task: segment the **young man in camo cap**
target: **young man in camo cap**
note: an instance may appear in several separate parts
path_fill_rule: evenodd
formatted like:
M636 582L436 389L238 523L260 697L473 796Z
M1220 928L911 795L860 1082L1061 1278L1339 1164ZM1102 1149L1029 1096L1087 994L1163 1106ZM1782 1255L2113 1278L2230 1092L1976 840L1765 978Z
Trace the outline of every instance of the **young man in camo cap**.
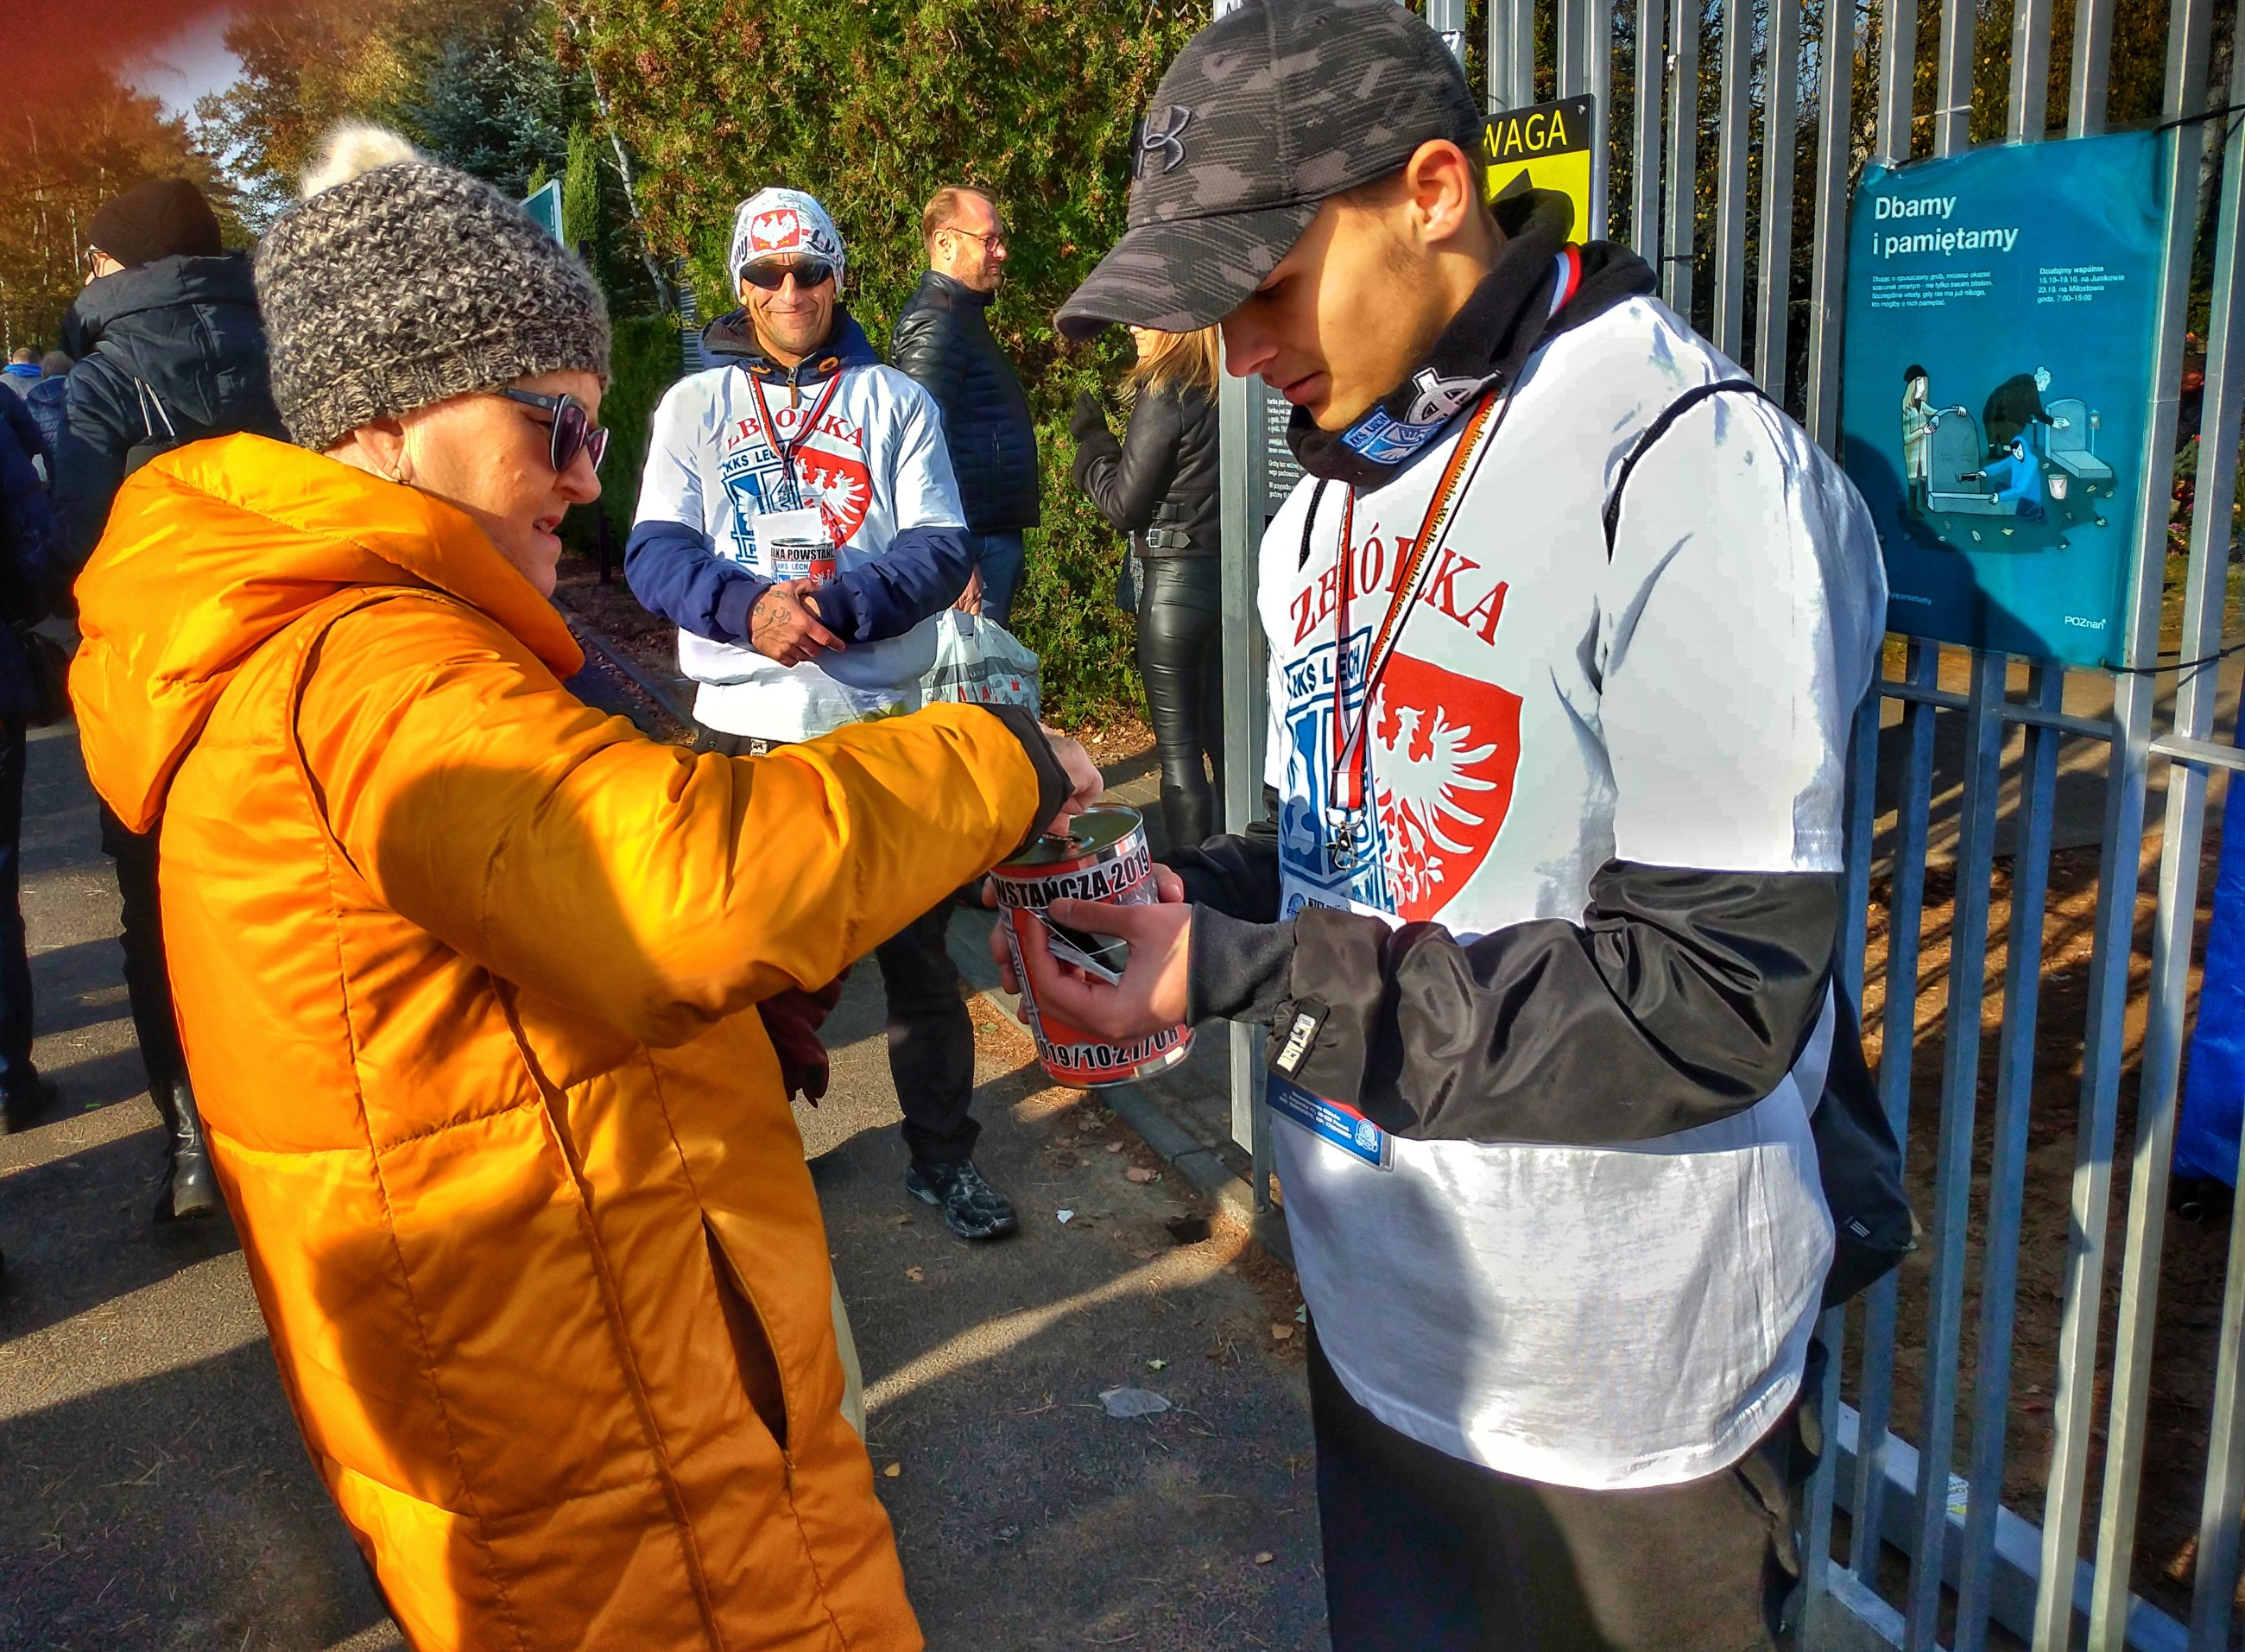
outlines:
M1773 1644L1798 1565L1790 1533L1801 1390L1834 1244L1809 1120L1849 1021L1829 984L1841 894L1843 739L1876 661L1885 598L1876 546L1859 500L1832 461L1740 372L1652 296L1652 272L1621 247L1570 244L1565 198L1526 190L1483 204L1475 99L1434 32L1393 0L1251 0L1197 37L1163 79L1135 139L1129 233L1060 313L1075 337L1117 322L1175 332L1221 322L1230 371L1258 374L1295 405L1290 440L1307 474L1263 538L1258 601L1272 659L1272 823L1174 856L1184 900L1098 914L1132 948L1119 985L1086 982L1033 955L1032 987L1048 1011L1115 1037L1211 1015L1266 1023L1278 1167L1306 1302L1329 1608L1335 1649L1740 1649Z

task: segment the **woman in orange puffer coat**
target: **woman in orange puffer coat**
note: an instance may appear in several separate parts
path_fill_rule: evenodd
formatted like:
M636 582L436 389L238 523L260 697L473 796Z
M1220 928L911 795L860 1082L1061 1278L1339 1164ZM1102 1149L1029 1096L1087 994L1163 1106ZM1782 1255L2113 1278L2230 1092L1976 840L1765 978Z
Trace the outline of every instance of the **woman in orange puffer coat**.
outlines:
M236 435L162 457L127 483L78 592L85 642L71 677L92 778L135 830L161 826L163 911L185 1049L286 1389L310 1451L417 1649L911 1649L921 1645L864 1448L844 1420L826 1239L757 1000L790 987L815 988L1096 787L1082 752L1021 718L948 706L743 760L668 748L585 707L561 685L582 657L549 602L564 511L594 497L607 327L583 269L510 203L462 174L361 144L362 160L275 225L258 258L279 400L298 446Z

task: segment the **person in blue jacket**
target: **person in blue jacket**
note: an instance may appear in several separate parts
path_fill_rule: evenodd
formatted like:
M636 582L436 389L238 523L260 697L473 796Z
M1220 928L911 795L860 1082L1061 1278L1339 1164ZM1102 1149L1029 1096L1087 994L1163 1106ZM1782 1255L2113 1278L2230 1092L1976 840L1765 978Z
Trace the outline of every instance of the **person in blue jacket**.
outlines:
M2046 519L2046 510L2042 501L2043 482L2039 460L2027 450L2024 438L2014 437L2002 457L1989 462L1981 471L1965 473L1964 480L1985 479L1992 485L1996 499L2014 506L2015 513L2023 520L2039 522Z
M624 571L641 604L678 625L681 668L699 684L694 710L702 749L748 756L863 720L917 710L921 680L935 663L939 617L965 591L975 562L938 405L919 383L879 359L838 299L847 256L833 222L813 196L775 187L741 204L729 260L743 308L710 323L702 338L710 369L675 384L657 408ZM889 1054L911 1159L904 1181L912 1196L940 1207L955 1234L980 1241L1014 1231L1015 1210L973 1164L973 1033L947 945L948 900L875 949L888 1001Z
M28 649L19 633L48 615L69 581L69 568L59 524L46 488L31 462L42 445L37 427L20 397L0 394L0 1135L28 1127L54 1104L58 1086L38 1074L33 1062L33 996L19 896L19 850L29 722L38 712L40 697Z

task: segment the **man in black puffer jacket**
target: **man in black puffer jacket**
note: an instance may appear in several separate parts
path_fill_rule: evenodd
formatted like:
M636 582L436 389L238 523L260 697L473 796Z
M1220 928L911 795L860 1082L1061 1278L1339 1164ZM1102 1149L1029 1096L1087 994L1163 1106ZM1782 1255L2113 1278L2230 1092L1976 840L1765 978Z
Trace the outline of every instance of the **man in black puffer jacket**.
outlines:
M81 563L99 540L114 493L130 471L159 452L208 436L247 431L287 439L269 391L264 338L247 257L223 250L218 221L200 190L185 178L144 182L102 206L89 226L92 275L63 323L63 347L77 361L69 376L56 479L58 506L72 554Z
M953 186L936 192L923 213L923 235L931 266L902 311L892 335L892 364L926 387L939 410L977 569L960 605L1010 628L1012 603L1024 562L1023 531L1040 524L1040 480L1034 432L1026 396L1009 362L988 331L987 318L1007 253L995 204L979 192Z
M63 323L64 348L78 360L69 374L55 473L57 504L75 568L99 542L116 492L130 472L169 448L217 435L245 431L288 440L270 392L265 342L248 258L223 250L219 223L202 194L189 180L148 180L104 204L90 223L92 277ZM220 1205L177 1034L164 955L158 890L157 833L133 834L104 806L102 846L116 860L122 905L125 976L151 1096L167 1122L167 1168L154 1212L159 1221L214 1214Z

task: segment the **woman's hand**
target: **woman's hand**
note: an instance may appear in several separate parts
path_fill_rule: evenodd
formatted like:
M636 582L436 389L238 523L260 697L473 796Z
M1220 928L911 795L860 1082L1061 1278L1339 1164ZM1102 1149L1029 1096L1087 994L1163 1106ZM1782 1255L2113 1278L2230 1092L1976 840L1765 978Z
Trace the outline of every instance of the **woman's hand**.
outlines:
M1053 752L1059 760L1072 786L1070 795L1045 829L1047 835L1061 835L1073 816L1095 806L1105 791L1105 778L1082 744L1049 725L1040 724Z

